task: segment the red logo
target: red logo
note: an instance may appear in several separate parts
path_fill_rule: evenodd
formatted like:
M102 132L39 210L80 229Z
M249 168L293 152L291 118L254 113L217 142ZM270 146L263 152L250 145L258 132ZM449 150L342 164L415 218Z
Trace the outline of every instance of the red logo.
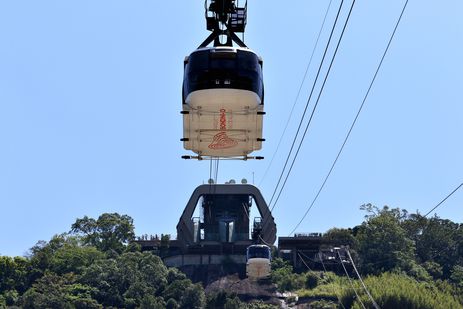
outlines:
M221 110L220 108L220 119L219 117L220 130L226 130L227 119L226 118L226 110L222 108Z
M217 150L218 149L224 149L231 148L237 145L238 143L237 141L231 138L227 135L225 131L227 130L227 119L226 110L222 108L219 112L220 112L219 121L219 129L222 131L213 136L213 140L209 146L208 147L208 148Z
M218 149L224 149L231 148L237 145L238 143L237 141L229 137L228 136L225 131L221 131L214 136L212 141L208 148L217 150Z

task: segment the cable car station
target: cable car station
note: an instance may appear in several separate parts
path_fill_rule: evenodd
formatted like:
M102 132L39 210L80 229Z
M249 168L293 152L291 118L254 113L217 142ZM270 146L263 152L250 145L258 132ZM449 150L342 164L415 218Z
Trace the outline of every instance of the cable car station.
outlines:
M263 61L258 55L247 47L236 33L244 33L247 20L247 1L240 7L237 0L205 0L206 27L211 33L201 45L184 59L184 75L182 88L183 142L184 149L192 151L196 155L183 155L184 159L211 160L211 175L213 159L217 163L224 159L264 159L258 156L248 156L253 152L262 149L262 137L264 109ZM193 192L185 207L177 225L177 238L164 243L158 238L139 240L142 250L159 250L166 265L176 267L188 272L188 268L199 276L211 271L211 267L221 267L227 258L240 268L239 272L254 280L269 278L273 246L276 240L277 227L268 205L258 188L243 181L240 185L232 181L219 185L210 178L209 183L198 186ZM316 260L330 260L333 253L318 233L316 237L283 237L279 239L280 256L287 259L297 268L301 266L300 253L308 255ZM258 214L252 218L251 213Z

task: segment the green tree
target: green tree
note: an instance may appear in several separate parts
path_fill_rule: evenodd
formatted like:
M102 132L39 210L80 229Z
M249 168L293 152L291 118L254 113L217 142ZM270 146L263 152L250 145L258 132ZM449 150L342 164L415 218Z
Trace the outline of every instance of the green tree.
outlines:
M183 295L181 299L180 308L189 309L200 309L205 307L206 301L205 293L203 287L199 284L195 284L190 286L185 290Z
M450 277L453 283L457 285L458 287L463 289L463 266L457 265L455 265L452 270L451 273L451 277Z
M167 273L166 280L167 278L167 283L170 284L175 281L178 280L182 280L187 279L186 275L182 272L180 271L176 268L169 268Z
M123 289L121 277L119 269L116 260L112 259L106 259L97 261L85 269L80 280L81 283L91 286L95 288L95 292L93 296L97 301L105 306L122 307L123 305L123 298L121 292Z
M435 262L431 261L428 261L422 264L422 265L431 276L435 279L441 279L443 276L443 270L441 265Z
M140 305L140 309L162 309L166 308L166 304L163 298L161 297L156 297L152 295L145 295L141 301Z
M416 242L417 255L420 262L432 261L441 265L444 277L449 278L453 266L458 264L460 261L463 262L459 249L460 242L463 238L458 224L448 220L441 219L437 217L434 217L427 220L426 224L422 228Z
M66 240L66 235L64 234L53 236L51 240L48 242L42 240L37 242L29 251L29 255L31 267L31 271L29 273L29 282L35 282L39 278L43 276L46 270L48 270L51 266L54 253L65 244Z
M356 250L358 246L358 241L353 234L352 230L350 229L346 229L332 228L327 231L323 236L323 240L326 242L336 246L349 246L351 250Z
M71 241L67 242L63 246L56 250L50 260L49 269L58 274L63 274L72 272L78 274L82 273L85 268L91 265L97 261L102 259L106 256L95 247L87 246L83 246L79 244L77 240L71 238Z
M146 295L157 295L164 291L168 279L166 279L168 271L160 259L160 258L148 252L126 252L116 257L98 261L87 268L80 279L81 283L97 288L94 297L100 303L106 306L122 307L129 308L139 306Z
M176 280L169 284L164 291L163 294L164 299L172 299L176 300L177 304L178 302L179 304L184 293L192 284L191 280L187 279L182 279L184 280Z
M112 250L118 253L122 253L129 242L134 239L134 229L133 220L130 216L124 215L120 215L117 213L104 213L96 220L86 216L81 219L77 219L75 223L72 226L72 232L83 237L84 243L97 247L101 251L107 251Z
M7 290L9 291L5 291L2 296L4 300L6 306L13 306L17 304L19 299L19 293L15 290Z
M319 275L311 271L306 274L305 285L305 287L309 289L313 289L316 288L319 282Z
M220 291L213 292L208 294L207 296L206 309L223 309L226 304L229 303L227 308L230 309L237 309L240 307L241 303L236 294L229 294L227 291L223 290L218 290Z
M69 295L67 289L70 279L62 277L52 273L46 273L43 277L38 280L32 287L25 292L21 299L22 305L24 309L32 308L30 309L41 308L73 308L72 302L69 299Z
M278 289L280 292L289 291L295 290L301 288L305 285L305 276L296 274L293 271L293 267L287 262L280 258L276 258L272 260L271 268L272 266L271 278L272 282L276 284Z
M168 300L166 304L166 309L175 309L179 308L179 307L176 300L172 298L168 299Z
M12 290L18 291L22 293L27 289L28 285L28 274L30 267L30 263L28 259L20 257L14 257L0 256L0 295L5 291Z
M163 258L168 252L168 250L170 246L170 235L166 234L162 234L160 240L160 254Z
M234 296L236 297L231 298L227 298L225 301L225 304L220 308L227 309L244 309L246 306L240 301L238 297ZM220 307L215 307L218 308Z
M359 252L361 260L361 267L364 272L372 274L377 274L394 269L407 269L414 260L414 242L407 238L406 231L401 226L401 221L405 219L405 214L398 209L389 209L387 206L380 210L371 205L363 206L370 214L366 216L366 221L358 228L357 238L359 242Z

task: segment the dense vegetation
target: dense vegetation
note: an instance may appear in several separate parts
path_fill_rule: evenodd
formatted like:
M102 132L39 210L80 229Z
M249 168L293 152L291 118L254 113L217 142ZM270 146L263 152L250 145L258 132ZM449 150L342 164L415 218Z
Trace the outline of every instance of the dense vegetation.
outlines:
M463 232L462 225L436 217L426 218L418 214L409 214L405 211L386 207L380 209L370 205L361 206L368 213L361 225L351 229L332 229L323 236L340 244L348 244L355 261L373 298L381 308L463 308ZM273 268L272 279L281 291L296 291L299 296L318 300L311 304L313 308L338 308L342 306L349 308L362 308L362 303L368 308L375 308L358 281L354 280L353 285L360 299L358 299L347 277L341 277L331 273L310 271L300 274L294 273L291 266L280 259L275 259L272 264ZM347 265L350 271L352 267Z
M191 282L184 274L173 268L167 268L158 256L149 252L140 252L139 247L130 241L134 239L133 219L117 214L103 214L97 220L86 217L76 220L68 233L54 236L49 242L39 241L30 251L27 257L14 257L0 256L0 307L41 308L264 308L274 308L262 303L245 304L236 296L225 291L206 295L202 286ZM365 205L366 217L362 224L351 229L332 229L323 236L341 244L347 244L371 294L381 308L463 308L463 230L459 224L436 217L426 218L418 214L409 214L403 210L385 208L379 209L371 205ZM297 273L283 260L276 258L273 262L272 278L280 291L295 291L300 297L311 298L312 308L361 308L362 303L368 308L374 307L358 280L353 280L352 287L347 277L328 272L311 272Z
M149 252L140 252L139 247L129 242L135 237L132 218L115 214L103 214L97 220L86 217L77 220L69 233L54 236L49 242L41 241L31 249L28 257L14 257L0 256L0 308L10 307L33 308L148 308L156 309L171 308L230 308L267 308L264 304L243 304L236 296L227 294L206 296L203 287L199 284L194 284L182 273L174 268L167 268L159 257Z

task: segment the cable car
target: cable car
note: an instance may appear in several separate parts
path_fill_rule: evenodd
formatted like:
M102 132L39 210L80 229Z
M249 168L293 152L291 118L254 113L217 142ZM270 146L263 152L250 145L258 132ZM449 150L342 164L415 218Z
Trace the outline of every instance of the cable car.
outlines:
M269 246L260 244L261 245L252 245L247 248L247 253L246 274L250 279L254 280L265 279L270 276L271 268L271 251Z
M246 159L251 152L262 149L262 126L264 111L264 90L262 69L263 65L262 58L246 46L236 33L244 33L247 15L247 1L244 6L240 7L236 0L205 0L207 29L213 32L203 43L184 60L184 73L182 94L183 138L184 148L196 152L198 160L205 157L216 158L226 158L241 157ZM207 46L213 42L212 48Z
M185 59L185 69L183 87L183 96L184 148L192 151L201 156L220 157L230 157L245 156L262 147L262 130L264 99L264 90L262 76L262 59L251 50L244 48L218 47L198 49Z

